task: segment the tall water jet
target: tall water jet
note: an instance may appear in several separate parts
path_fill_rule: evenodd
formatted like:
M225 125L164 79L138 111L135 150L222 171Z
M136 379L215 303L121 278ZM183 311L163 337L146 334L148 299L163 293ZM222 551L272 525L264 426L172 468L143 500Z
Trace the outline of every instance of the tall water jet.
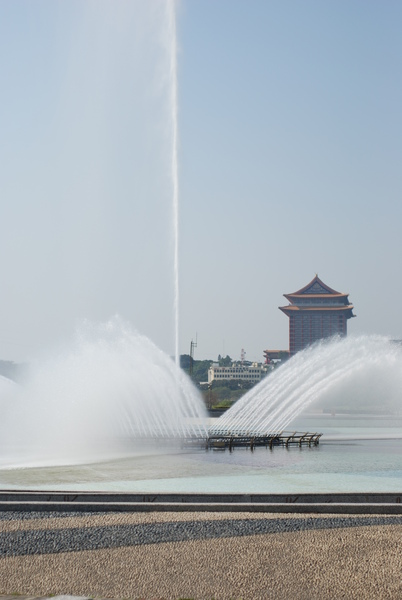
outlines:
M32 366L23 385L2 385L0 399L1 418L0 427L0 462L1 466L39 464L68 464L105 459L142 452L145 443L147 450L161 449L164 440L169 443L188 437L204 436L205 410L200 396L190 380L182 371L178 372L173 361L147 338L134 331L118 317L102 325L84 324L72 342Z
M174 248L173 266L174 276L174 314L175 326L174 330L175 334L175 360L177 368L180 368L179 340L179 185L178 162L178 87L177 64L177 43L176 20L176 0L168 0L167 5L168 16L167 20L168 24L169 49L169 73L170 95L169 99L171 123L171 168L172 190L173 226Z
M402 413L402 347L386 338L379 336L367 336L355 337L351 336L322 342L298 353L246 394L209 429L211 433L245 432L254 434L277 433L282 431L308 406L340 407L347 411L375 412L381 410L396 414Z
M34 24L28 32L17 15L12 37L6 43L10 53L21 53L17 77L13 71L4 75L8 101L21 102L23 109L9 113L13 122L5 134L5 143L12 146L14 128L20 132L18 154L10 153L9 162L12 167L4 172L8 221L15 224L22 237L10 227L4 231L2 243L13 259L3 266L3 282L7 289L3 302L4 314L10 314L8 328L15 333L13 343L21 345L21 352L7 350L3 357L27 362L38 351L71 334L78 319L85 318L102 321L117 313L123 315L171 355L178 354L178 253L177 78L176 7L173 0L118 0L98 0L94 2L71 2L55 7L45 3L38 12L28 4L24 8L25 20ZM45 23L47 35L35 35L36 26ZM35 161L30 151L35 147Z

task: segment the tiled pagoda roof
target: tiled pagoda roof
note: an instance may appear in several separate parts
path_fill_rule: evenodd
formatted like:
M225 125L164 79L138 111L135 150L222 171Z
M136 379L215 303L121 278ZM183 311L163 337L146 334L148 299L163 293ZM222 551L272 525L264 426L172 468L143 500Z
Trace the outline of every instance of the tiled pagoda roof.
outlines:
M289 317L291 313L306 312L325 312L329 311L334 312L345 312L347 318L355 316L352 311L354 307L348 300L348 294L339 292L329 287L316 275L307 285L295 292L290 294L284 294L284 297L291 303L287 306L279 307Z
M328 286L316 275L307 285L297 291L293 293L288 294L284 294L284 297L287 298L291 303L293 298L294 299L307 296L311 298L326 298L330 297L335 298L347 298L348 294L341 293L333 289Z

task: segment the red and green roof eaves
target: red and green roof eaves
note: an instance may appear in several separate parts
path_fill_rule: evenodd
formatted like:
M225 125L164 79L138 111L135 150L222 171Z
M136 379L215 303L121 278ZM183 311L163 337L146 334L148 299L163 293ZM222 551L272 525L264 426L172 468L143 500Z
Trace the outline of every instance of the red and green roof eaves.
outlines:
M349 305L335 306L328 307L314 306L302 306L290 305L278 308L286 314L294 312L332 312L353 311L354 306L350 304Z

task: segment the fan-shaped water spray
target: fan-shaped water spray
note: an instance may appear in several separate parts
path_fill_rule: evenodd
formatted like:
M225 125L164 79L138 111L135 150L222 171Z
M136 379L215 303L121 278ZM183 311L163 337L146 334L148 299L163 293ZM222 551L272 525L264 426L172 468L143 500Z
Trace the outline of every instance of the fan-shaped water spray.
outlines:
M41 361L32 367L23 386L3 385L0 400L2 415L0 426L0 455L2 464L48 464L81 462L108 458L130 452L145 440L154 439L159 446L163 440L181 439L185 437L206 435L203 427L205 412L201 398L188 377L176 368L174 361L160 350L147 338L138 334L117 318L101 326L87 325L82 328L71 345L60 350L52 357Z
M396 413L402 411L402 347L383 337L377 336L364 336L330 340L317 344L297 354L244 396L210 428L210 433L246 433L260 434L281 432L309 405L320 402L344 407L350 410L372 411L385 410Z

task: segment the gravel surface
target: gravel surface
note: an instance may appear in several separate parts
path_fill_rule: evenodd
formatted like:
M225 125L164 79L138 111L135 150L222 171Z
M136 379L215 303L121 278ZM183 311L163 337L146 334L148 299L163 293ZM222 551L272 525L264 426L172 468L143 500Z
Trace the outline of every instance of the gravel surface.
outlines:
M180 598L211 599L326 599L402 598L402 567L401 550L402 516L337 516L287 515L252 513L174 513L79 514L41 513L5 513L0 513L0 594L39 596L67 594L78 596L111 598L176 599Z

